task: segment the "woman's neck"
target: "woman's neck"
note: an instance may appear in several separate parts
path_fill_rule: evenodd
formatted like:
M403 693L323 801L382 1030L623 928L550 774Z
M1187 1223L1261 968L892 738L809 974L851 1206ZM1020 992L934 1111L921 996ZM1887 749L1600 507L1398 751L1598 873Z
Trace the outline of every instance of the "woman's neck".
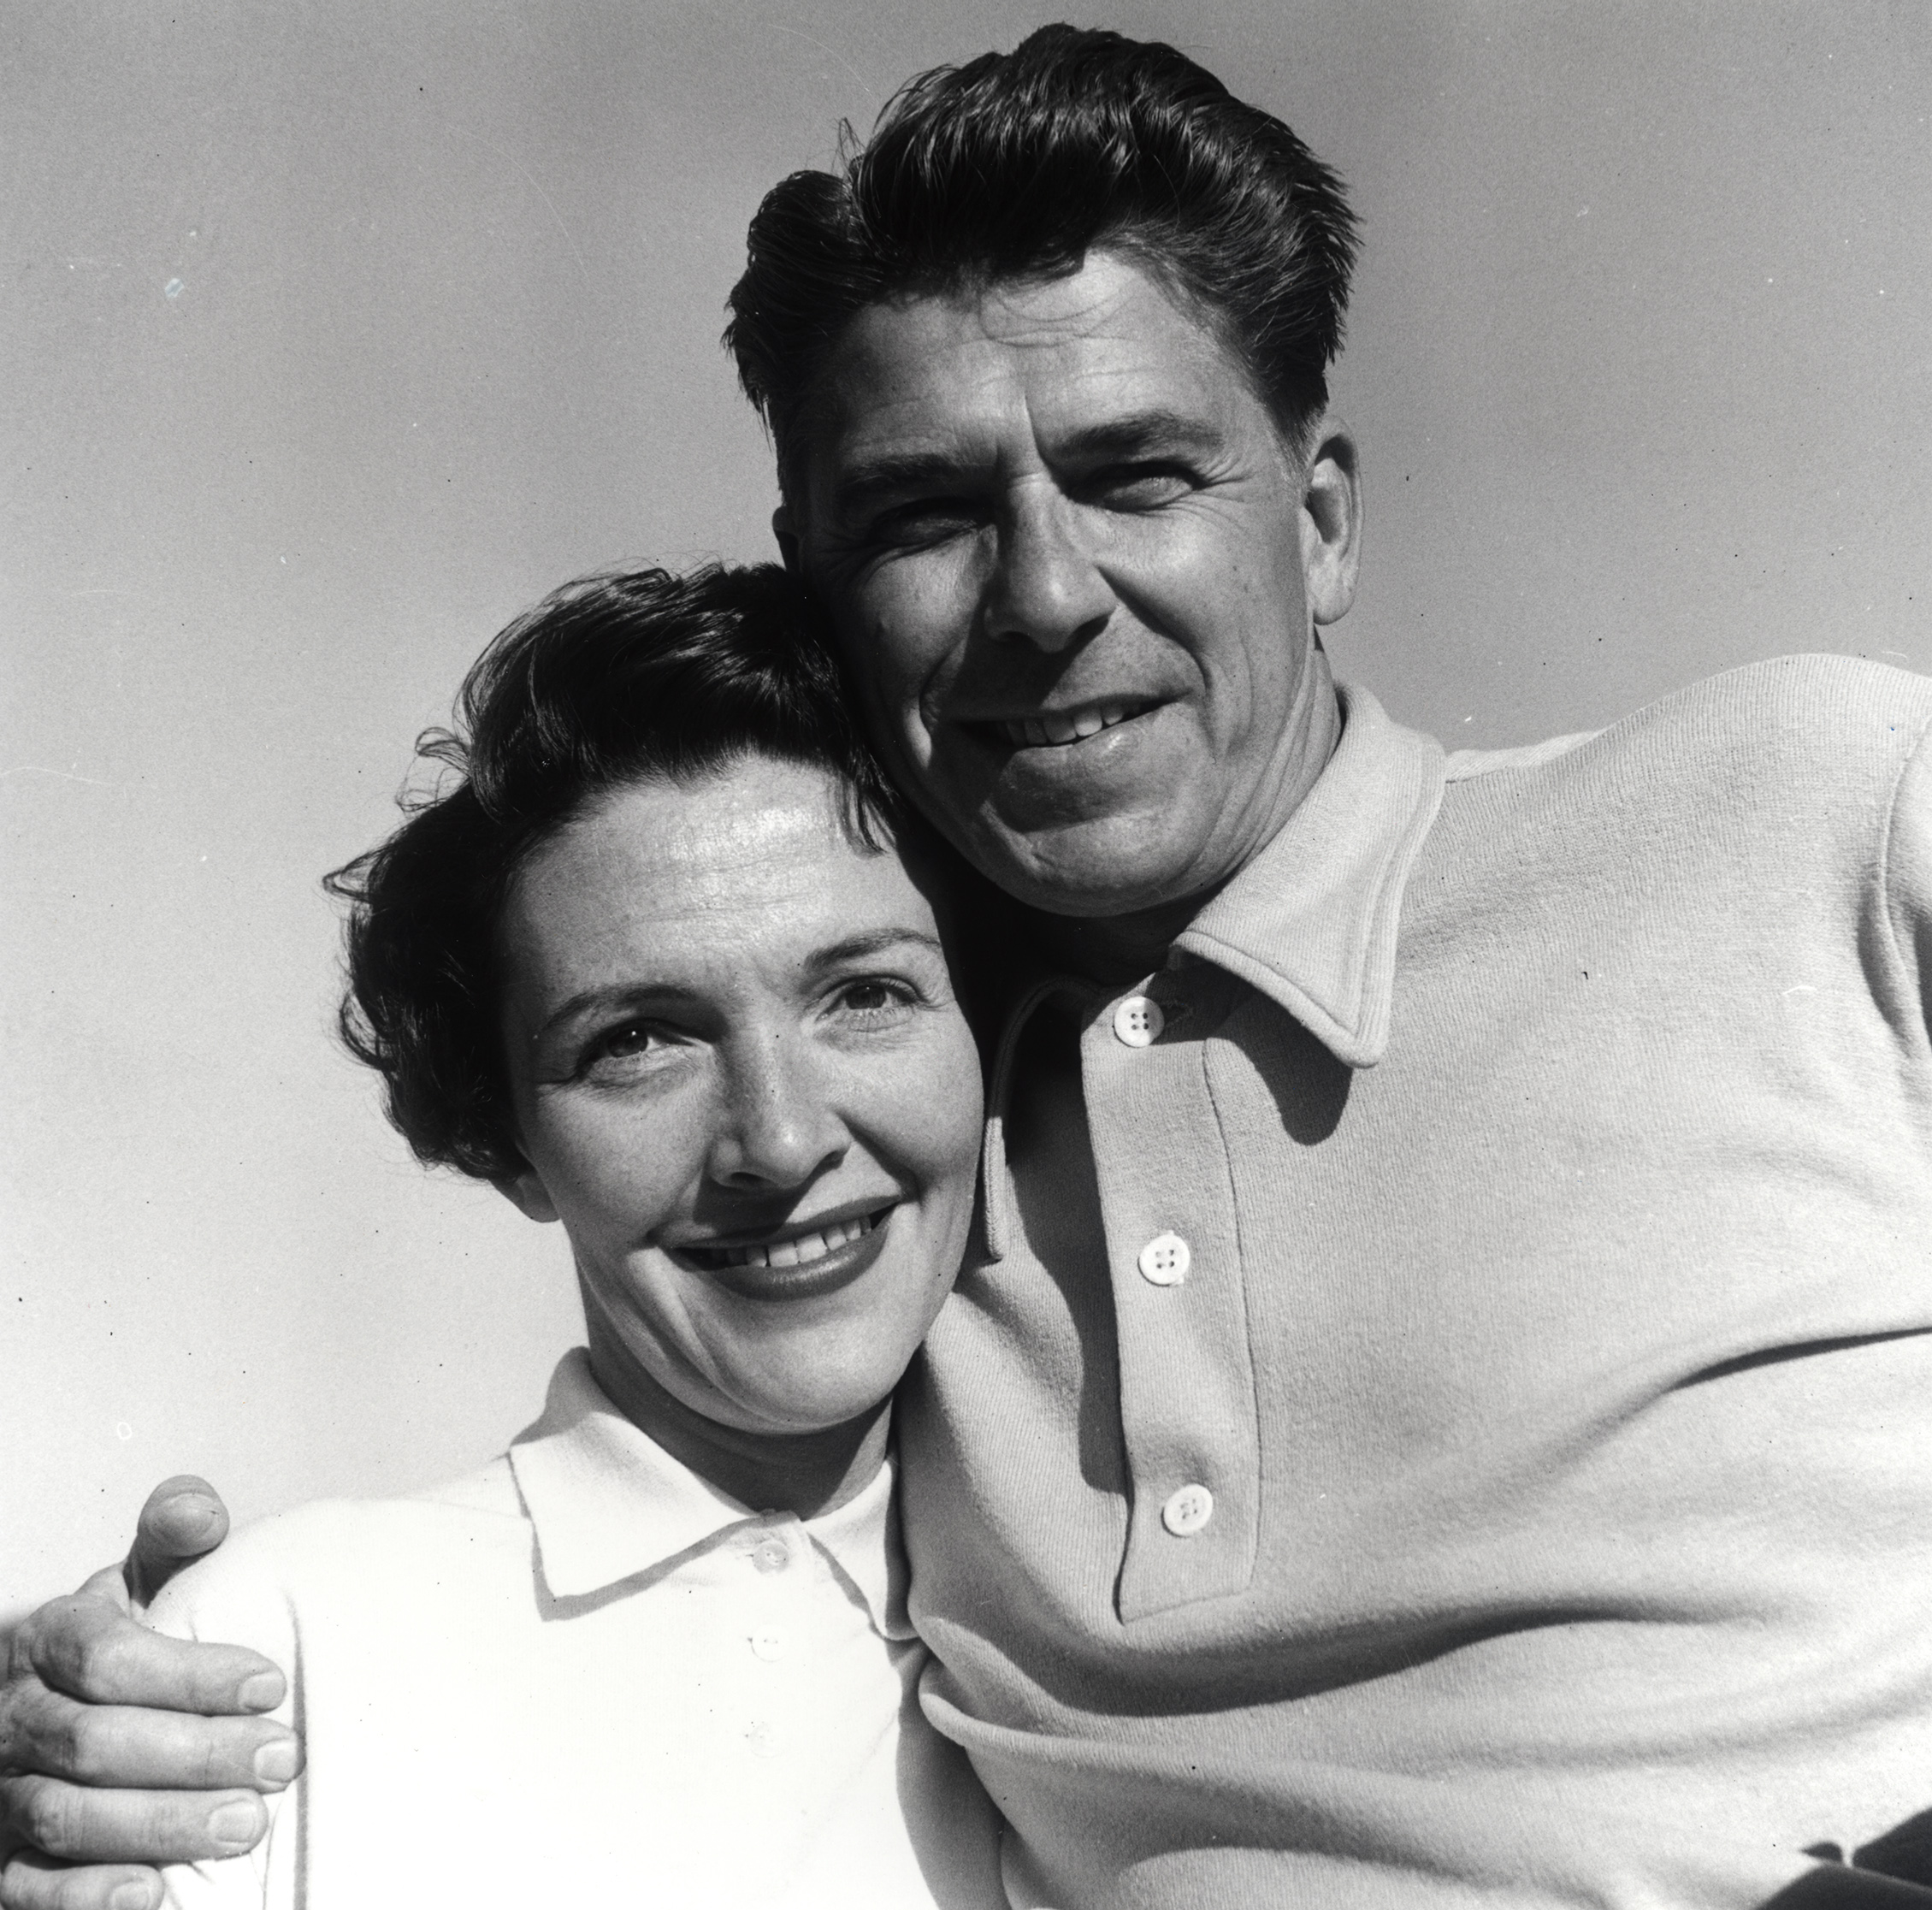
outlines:
M869 1412L836 1427L796 1434L756 1432L726 1425L700 1414L656 1381L592 1309L588 1309L591 1368L600 1387L623 1414L675 1458L713 1487L755 1511L786 1511L805 1519L826 1514L857 1497L875 1478L886 1456L892 1406L889 1396Z

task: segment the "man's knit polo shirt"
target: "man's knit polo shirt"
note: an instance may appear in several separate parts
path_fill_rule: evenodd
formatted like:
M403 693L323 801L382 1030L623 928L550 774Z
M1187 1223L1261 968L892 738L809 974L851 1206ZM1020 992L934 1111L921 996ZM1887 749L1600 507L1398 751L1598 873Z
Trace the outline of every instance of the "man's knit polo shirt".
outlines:
M1756 1905L1810 1869L1807 1848L1864 1848L1932 1803L1932 683L1844 659L1800 659L1746 669L1673 697L1602 733L1522 752L1451 757L1350 693L1337 754L1287 828L1196 919L1163 970L1120 996L1067 979L1036 990L1006 1035L989 1134L984 1241L911 1378L900 1422L914 1620L936 1655L924 1687L928 1715L966 1747L1007 1818L1013 1901L1059 1906Z
M998 1823L958 1752L924 1723L912 1693L925 1655L905 1619L889 1465L853 1501L817 1519L748 1512L673 1459L612 1406L578 1351L557 1369L544 1417L483 1473L411 1500L314 1505L251 1529L168 1588L155 1611L163 1629L249 1644L288 1668L291 1694L279 1715L304 1730L309 1768L271 1807L269 1839L250 1856L167 1871L170 1902L187 1910L518 1910L635 1905L648 1910L996 1910Z

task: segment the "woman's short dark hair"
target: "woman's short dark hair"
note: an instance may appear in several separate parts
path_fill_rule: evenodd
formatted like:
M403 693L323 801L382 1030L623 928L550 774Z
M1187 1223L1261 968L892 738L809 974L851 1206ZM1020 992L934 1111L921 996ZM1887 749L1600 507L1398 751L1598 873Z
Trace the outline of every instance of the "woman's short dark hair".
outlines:
M1131 257L1210 322L1244 364L1288 437L1298 440L1326 405L1326 369L1340 346L1356 230L1338 180L1279 119L1233 98L1217 79L1170 46L1061 25L1040 28L1013 50L915 77L884 107L868 144L852 152L842 173L798 172L769 192L750 225L747 267L730 296L726 341L777 444L782 477L794 479L815 377L828 350L854 312L884 299L1074 271L1096 246Z
M348 1047L385 1077L389 1115L419 1158L493 1181L523 1168L503 1061L495 970L498 921L512 879L530 854L602 794L642 779L696 777L752 754L823 768L845 792L847 829L863 845L883 849L907 820L850 718L830 652L810 626L804 602L782 567L711 565L681 577L656 568L597 577L569 584L499 634L468 675L458 699L456 727L419 738L419 754L439 767L446 785L432 796L404 800L409 818L387 842L326 878L330 892L351 902L346 933L349 980L339 1020Z

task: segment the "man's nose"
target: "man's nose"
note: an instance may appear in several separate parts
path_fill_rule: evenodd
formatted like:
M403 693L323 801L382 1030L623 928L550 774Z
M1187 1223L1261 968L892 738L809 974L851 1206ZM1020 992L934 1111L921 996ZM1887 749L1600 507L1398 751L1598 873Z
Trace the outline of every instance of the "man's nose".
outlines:
M1049 653L1068 650L1093 637L1104 627L1118 600L1109 582L1079 541L1072 505L1056 492L1043 487L1022 494L1000 529L997 563L986 595L984 609L987 633L996 640L1022 642Z
M806 1043L769 1035L751 1044L727 1064L724 1097L710 1150L709 1175L716 1184L747 1190L801 1186L838 1162L850 1144L850 1134L830 1098L827 1084L803 1051Z

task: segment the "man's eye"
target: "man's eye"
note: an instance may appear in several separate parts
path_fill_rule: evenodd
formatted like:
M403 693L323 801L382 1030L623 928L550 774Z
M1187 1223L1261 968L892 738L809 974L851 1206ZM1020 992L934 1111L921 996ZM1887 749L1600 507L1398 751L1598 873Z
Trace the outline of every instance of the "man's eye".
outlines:
M1092 501L1108 508L1126 510L1151 509L1192 493L1200 487L1194 473L1178 464L1161 464L1110 467L1093 474L1082 488Z
M868 527L870 541L888 547L914 548L926 547L973 530L985 522L985 512L969 500L961 499L927 499L900 506L879 514Z

